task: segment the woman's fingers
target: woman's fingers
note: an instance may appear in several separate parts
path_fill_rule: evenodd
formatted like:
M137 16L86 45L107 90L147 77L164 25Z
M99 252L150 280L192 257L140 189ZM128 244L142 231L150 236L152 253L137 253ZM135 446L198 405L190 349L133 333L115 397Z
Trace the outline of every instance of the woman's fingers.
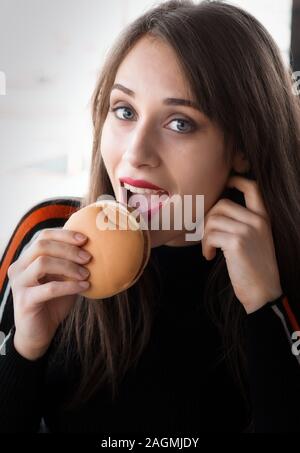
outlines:
M24 293L24 303L28 302L33 308L40 304L43 306L45 302L59 297L71 295L79 293L84 291L89 288L90 283L87 281L80 280L82 281L66 281L62 282L56 281L49 282L42 285L27 288L26 295Z
M258 222L263 221L263 218L252 212L248 209L236 203L229 199L225 198L219 200L206 214L204 220L205 225L211 215L219 214L240 222L251 225L256 228Z
M49 346L59 324L69 313L76 299L75 295L85 291L91 285L85 280L89 275L89 271L82 265L89 261L90 256L82 257L80 247L86 242L87 238L82 236L77 240L76 232L60 229L48 229L42 231L38 237L28 248L24 254L9 267L8 274L13 295L15 324L16 328L15 338L17 351L26 358L35 359L43 355Z
M55 240L60 241L64 241L68 242L72 244L78 244L78 242L82 242L86 240L88 238L82 234L75 231L67 230L65 230L61 228L49 228L41 231L38 237L38 238L43 239Z
M91 257L89 253L80 247L86 242L87 238L83 235L81 240L77 240L77 233L73 231L58 229L46 229L41 231L41 232L34 242L21 256L16 264L19 270L25 269L38 257L44 255L65 258L72 261L80 263L86 263Z
M236 188L244 194L245 202L247 209L258 215L262 217L268 221L269 219L266 208L264 203L258 186L257 181L253 180L240 176L235 175L230 177L227 183L227 186Z
M249 229L252 227L247 224L219 214L213 214L209 216L205 225L204 235L206 235L209 231L214 230L221 230L229 233L238 234L247 234Z
M204 257L208 260L210 260L214 258L216 254L216 248L220 248L225 253L225 247L233 246L236 241L236 236L230 233L216 230L217 231L210 231L210 233L206 235L204 240L202 240L202 253Z
M55 258L50 256L46 256L42 255L37 258L16 278L16 282L18 286L22 286L26 287L31 286L35 286L40 284L40 280L47 275L60 275L65 277L68 279L82 280L87 278L89 275L89 271L84 267L74 263L66 259L59 258Z

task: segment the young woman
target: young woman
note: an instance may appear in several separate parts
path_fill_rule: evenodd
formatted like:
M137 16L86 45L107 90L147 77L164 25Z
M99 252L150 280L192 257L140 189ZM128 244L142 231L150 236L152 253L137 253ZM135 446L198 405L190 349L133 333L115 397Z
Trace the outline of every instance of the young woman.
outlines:
M80 257L86 238L77 238L73 232L56 228L43 230L22 255L10 266L8 274L13 294L13 310L10 306L12 330L0 363L0 431L38 431L42 419L49 432L115 432L159 434L216 431L300 431L300 367L296 348L292 348L299 317L300 221L300 194L299 101L292 91L291 73L283 65L278 48L264 27L252 16L239 8L218 2L194 2L173 0L154 7L129 25L121 34L105 61L93 98L94 141L89 191L81 206L92 203L102 194L119 195L122 178L131 178L131 192L136 190L137 180L152 184L178 196L203 194L205 202L204 236L196 242L187 241L185 230L150 230L152 248L150 260L140 280L127 291L101 301L89 300L78 295L89 276L79 274L91 257ZM62 282L62 275L71 279Z

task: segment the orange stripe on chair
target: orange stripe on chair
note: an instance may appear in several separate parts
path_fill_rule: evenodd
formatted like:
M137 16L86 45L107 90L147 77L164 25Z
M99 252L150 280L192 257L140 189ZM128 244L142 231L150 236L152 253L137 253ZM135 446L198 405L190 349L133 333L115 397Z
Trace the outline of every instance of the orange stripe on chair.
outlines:
M283 300L283 305L285 309L292 327L294 331L300 331L300 328L297 320L289 305L287 296L285 296Z
M64 218L68 219L70 215L74 213L78 208L69 205L65 205L53 204L38 209L27 216L20 225L14 234L12 240L5 256L2 264L0 268L0 289L2 288L6 277L7 271L11 263L19 245L22 241L28 232L36 225L41 222L54 218Z

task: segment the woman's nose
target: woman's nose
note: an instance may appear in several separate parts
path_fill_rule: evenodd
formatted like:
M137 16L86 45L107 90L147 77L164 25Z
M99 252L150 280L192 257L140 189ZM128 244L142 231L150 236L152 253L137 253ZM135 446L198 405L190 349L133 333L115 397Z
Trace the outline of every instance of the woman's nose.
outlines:
M149 128L144 127L136 127L132 133L123 154L123 159L131 164L132 166L137 167L145 165L152 167L158 166L160 160L159 153L157 147L157 142L155 145L155 141L153 133Z

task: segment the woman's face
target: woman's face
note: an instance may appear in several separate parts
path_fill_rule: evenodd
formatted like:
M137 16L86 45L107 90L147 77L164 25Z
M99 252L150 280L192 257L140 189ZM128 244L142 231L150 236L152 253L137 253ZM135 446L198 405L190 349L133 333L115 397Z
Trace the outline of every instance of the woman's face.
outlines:
M120 65L116 75L114 84L118 84L119 88L113 88L110 95L110 108L103 126L101 141L101 153L117 199L120 200L120 178L125 177L147 181L167 191L170 197L176 194L180 196L191 195L193 202L193 217L195 213L196 194L204 196L204 212L208 211L215 203L223 190L230 170L229 165L225 160L225 153L222 131L199 110L193 107L164 101L167 97L194 101L189 92L185 78L179 67L172 49L160 40L145 35L127 55ZM196 242L186 241L186 230L170 229L153 230L149 229L152 247L164 244L172 246L191 245Z

